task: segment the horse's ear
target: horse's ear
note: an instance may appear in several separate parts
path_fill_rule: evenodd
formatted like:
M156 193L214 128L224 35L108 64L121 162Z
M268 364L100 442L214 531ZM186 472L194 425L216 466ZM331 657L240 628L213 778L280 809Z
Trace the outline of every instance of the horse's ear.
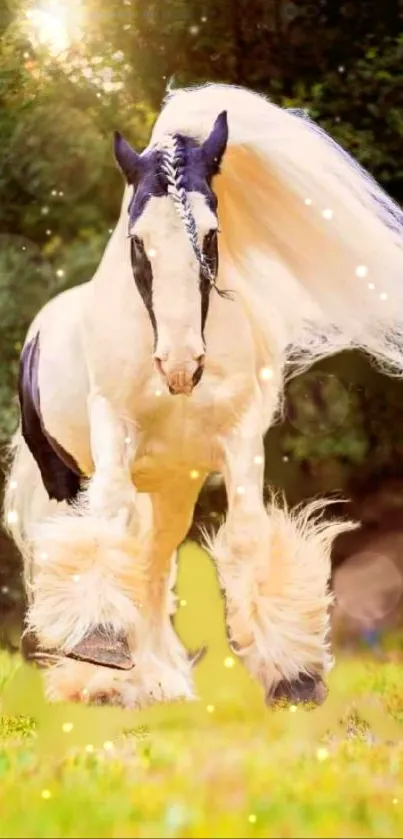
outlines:
M219 172L221 162L227 146L228 138L228 126L227 111L223 111L219 115L216 120L209 136L202 145L202 154L208 169L208 173L211 177Z
M140 165L140 156L136 152L119 132L115 130L114 135L114 152L117 163L129 184L134 184L136 181L138 176Z

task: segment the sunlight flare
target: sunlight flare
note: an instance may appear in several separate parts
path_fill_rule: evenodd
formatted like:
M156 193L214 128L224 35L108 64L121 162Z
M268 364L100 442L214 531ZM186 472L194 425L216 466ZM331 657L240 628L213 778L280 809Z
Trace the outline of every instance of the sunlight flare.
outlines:
M83 32L83 10L80 0L47 0L49 1L31 7L25 15L29 31L29 37L34 45L47 46L50 52L55 56L67 50L73 42L81 39Z

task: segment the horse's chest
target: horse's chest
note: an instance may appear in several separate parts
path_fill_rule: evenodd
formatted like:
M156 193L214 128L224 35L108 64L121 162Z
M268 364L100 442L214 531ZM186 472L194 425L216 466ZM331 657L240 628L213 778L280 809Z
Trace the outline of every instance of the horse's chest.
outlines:
M140 419L139 435L132 459L132 472L137 488L142 491L158 491L161 479L167 484L178 473L191 473L195 470L202 470L208 473L219 467L215 450L214 437L198 412L191 411L185 403L186 397L176 397L173 404L164 404L164 397L156 397L160 403L154 411L142 412Z
M238 408L242 409L242 404L245 398L242 388L235 388L232 381L215 382L207 377L206 381L195 390L190 398L185 396L170 396L158 385L153 392L148 391L137 404L136 412L136 423L139 433L139 439L134 456L134 470L138 472L160 470L185 470L197 467L210 472L220 467L219 438L233 423Z
M154 399L146 400L141 409L136 411L137 421L141 439L141 447L155 452L167 449L173 450L178 454L189 449L203 449L209 439L217 433L217 427L222 419L223 412L221 406L209 400L204 404L193 397L167 395L165 392L157 389Z

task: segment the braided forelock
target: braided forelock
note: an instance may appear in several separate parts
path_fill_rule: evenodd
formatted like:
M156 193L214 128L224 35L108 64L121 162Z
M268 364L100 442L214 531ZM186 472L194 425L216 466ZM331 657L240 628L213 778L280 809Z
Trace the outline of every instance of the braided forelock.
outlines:
M168 187L168 193L172 198L177 212L184 224L189 239L204 276L209 280L212 285L215 285L215 278L211 269L206 260L202 250L199 245L196 222L194 218L185 187L184 178L184 163L181 151L180 143L177 136L174 135L167 138L161 151L161 167L164 174L167 179Z

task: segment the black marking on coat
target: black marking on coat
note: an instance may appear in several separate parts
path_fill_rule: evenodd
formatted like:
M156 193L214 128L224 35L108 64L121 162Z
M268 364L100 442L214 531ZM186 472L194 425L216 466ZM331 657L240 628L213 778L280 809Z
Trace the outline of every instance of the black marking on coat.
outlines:
M19 377L19 397L21 416L21 424L23 437L40 470L43 483L50 499L72 503L76 498L80 490L80 481L81 473L73 458L47 433L43 426L40 409L40 400L38 382L39 350L39 333L25 346L21 355Z
M207 263L214 277L217 277L218 267L218 243L216 230L212 230L204 237L203 244L203 252ZM202 336L204 342L204 330L209 308L210 295L212 288L210 281L200 269L199 277L201 298L202 302L201 325Z
M152 287L153 279L151 264L147 256L142 240L138 236L131 237L131 261L133 276L137 287L149 315L154 334L155 347L158 339L157 324L153 307L153 291Z

